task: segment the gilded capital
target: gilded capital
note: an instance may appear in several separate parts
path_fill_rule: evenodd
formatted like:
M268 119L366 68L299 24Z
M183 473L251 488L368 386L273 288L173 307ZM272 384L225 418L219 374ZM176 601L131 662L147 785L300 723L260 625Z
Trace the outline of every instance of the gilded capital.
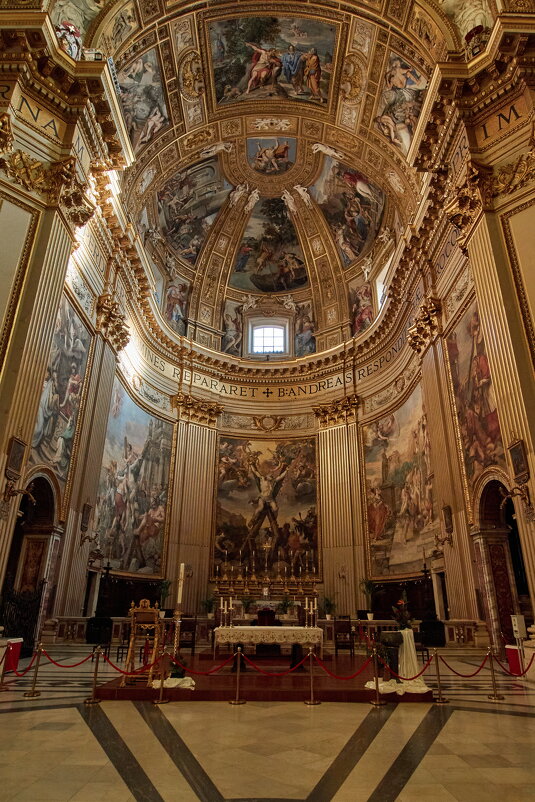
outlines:
M333 426L356 421L357 411L359 403L359 397L355 394L351 394L342 398L313 408L313 412L319 421L320 427L325 428Z
M179 392L170 398L171 407L178 410L178 415L179 419L185 419L191 422L211 425L215 425L218 417L223 412L223 406L214 402L205 401L183 392Z
M108 340L116 352L122 350L128 343L130 338L128 326L125 321L125 315L120 312L119 304L116 302L111 294L105 294L100 296L97 302L97 327Z
M408 330L407 341L410 347L420 355L425 351L440 329L440 322L441 304L436 298L428 297L422 302L416 315L414 323Z

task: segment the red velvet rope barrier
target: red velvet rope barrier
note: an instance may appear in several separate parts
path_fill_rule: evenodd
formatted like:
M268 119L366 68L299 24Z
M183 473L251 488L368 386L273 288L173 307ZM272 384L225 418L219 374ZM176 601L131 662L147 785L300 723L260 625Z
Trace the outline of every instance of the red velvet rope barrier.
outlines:
M316 661L321 668L330 676L335 679L340 680L349 680L353 679L363 672L368 666L372 661L372 656L368 657L364 664L360 668L357 672L349 676L343 676L337 675L330 671L320 659L315 655L314 656Z
M309 654L305 655L299 663L293 667L283 672L276 672L266 671L258 666L252 661L244 654L242 654L246 662L254 668L258 672L265 676L274 677L279 677L286 676L291 673L297 670L297 668L301 667L309 657Z
M113 668L120 673L126 676L138 676L149 670L155 666L160 662L160 657L151 664L142 665L139 669L137 669L132 672L124 671L119 667L114 664L103 652L102 656L105 662L106 662Z
M174 664L178 666L184 670L189 674L208 676L217 672L230 663L234 659L234 655L230 655L229 658L219 665L205 672L193 670L186 666L180 663L175 657L171 656L171 660Z
M380 663L386 668L388 668L389 672L396 678L404 682L409 682L414 680L420 677L427 669L433 661L433 656L430 657L419 673L414 676L409 678L405 678L399 675L392 669L378 656L377 656Z
M33 665L35 661L37 656L37 652L34 652L34 653L31 660L29 664L26 668L22 673L17 672L16 669L13 669L13 673L18 677L22 677L29 672Z
M527 667L523 672L518 674L510 671L499 661L497 657L493 656L496 662L505 673L512 677L519 678L525 676L531 667L535 658L535 653L531 658L530 662Z
M468 674L463 674L457 671L451 667L441 655L439 655L439 658L444 665L454 674L462 678L471 678L477 675L483 668L488 661L489 655L487 654L481 664L475 672Z
M42 653L49 661L51 663L58 667L63 668L74 668L79 666L83 664L89 660L93 656L93 652L80 661L74 664L63 664L59 663L52 658L43 648Z

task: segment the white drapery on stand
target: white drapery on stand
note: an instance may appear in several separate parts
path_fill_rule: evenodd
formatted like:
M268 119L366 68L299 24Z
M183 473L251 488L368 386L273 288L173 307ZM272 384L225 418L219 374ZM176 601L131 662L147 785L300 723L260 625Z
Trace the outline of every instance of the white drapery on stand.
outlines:
M418 663L414 638L414 634L412 629L403 629L401 632L404 642L400 645L398 655L398 674L402 677L410 678L418 674L421 669ZM383 694L396 692L399 696L405 693L424 693L432 689L425 684L423 673L421 676L413 680L399 682L394 678L386 682L379 680L379 692ZM373 679L366 683L365 688L375 690L375 683Z

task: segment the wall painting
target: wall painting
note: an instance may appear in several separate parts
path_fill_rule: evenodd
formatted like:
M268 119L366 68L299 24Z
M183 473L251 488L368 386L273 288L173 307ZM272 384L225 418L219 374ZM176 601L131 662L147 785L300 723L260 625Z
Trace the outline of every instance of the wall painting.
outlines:
M242 304L237 302L226 299L223 315L223 333L221 349L224 353L239 357L242 355L243 341L243 329Z
M371 561L371 572L373 576L385 576L418 572L422 567L423 545L427 539L426 535L434 529L435 513L433 497L429 434L426 415L422 402L421 389L419 384L401 407L387 416L362 428L365 460L367 522Z
M349 303L351 322L351 331L353 336L357 336L365 330L372 324L374 317L373 293L371 284L360 276L357 280L349 284Z
M276 138L251 138L247 139L247 158L250 165L255 171L266 174L274 174L287 171L294 166L296 159L296 153L297 139L290 137L282 139Z
M125 68L119 72L117 77L121 92L120 98L127 131L135 153L139 152L143 147L151 142L168 124L169 120L162 82L161 72L156 47L139 56Z
M506 470L506 465L496 402L485 342L480 323L477 303L473 302L447 338L447 350L452 378L455 401L461 436L463 456L469 486L472 488L479 475L489 466L498 466Z
M295 325L295 338L294 355L297 357L302 357L316 352L315 325L312 309L312 305L309 301L296 306Z
M181 258L191 265L195 263L197 256L212 225L231 188L223 175L217 156L197 163L174 175L158 193L158 216L161 229L168 243Z
M264 101L269 98L290 99L321 104L327 102L329 95L336 37L335 27L322 21L295 17L290 18L266 17L259 16L211 22L209 28L216 99L219 104L249 100Z
M385 203L384 193L361 173L334 160L331 156L324 157L322 172L310 190L311 194L320 206L332 231L340 255L345 265L349 265L371 245L380 227Z
M221 564L227 560L228 566L242 564L250 572L254 565L257 575L266 571L271 575L298 576L306 571L318 571L318 541L316 499L316 447L314 439L284 440L253 440L232 438L221 438L219 448L214 559L216 573L221 570Z
M234 268L228 283L236 289L267 292L290 291L308 285L308 277L303 255L294 226L288 215L284 202L280 198L264 199L256 204L246 227L237 255Z
M161 575L163 567L164 539L169 490L173 432L173 425L147 412L132 400L116 377L114 383L108 420L94 520L101 550L115 571L146 575Z
M61 485L66 482L70 468L73 444L77 425L91 339L90 333L78 314L66 297L62 296L58 312L37 414L37 418L31 444L30 464L43 464L52 469Z
M189 298L190 284L187 280L180 278L169 283L166 290L164 306L163 310L164 318L172 329L180 335L185 337L187 328L188 302Z

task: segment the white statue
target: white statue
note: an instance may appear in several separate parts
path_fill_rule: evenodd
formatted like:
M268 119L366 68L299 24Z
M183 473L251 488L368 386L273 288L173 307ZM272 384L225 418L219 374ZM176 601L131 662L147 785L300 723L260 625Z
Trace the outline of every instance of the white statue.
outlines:
M248 198L247 203L244 209L244 214L249 214L252 210L260 198L260 194L258 188L255 188L250 194Z
M373 260L371 255L367 255L364 259L361 266L362 268L365 280L367 281L373 265Z
M479 26L489 29L493 27L493 18L487 0L438 0L447 16L449 16L457 27L463 40L470 31Z
M244 303L243 302L242 311L243 313L249 309L255 309L257 306L257 299L253 296L250 294L248 294Z
M293 213L297 213L297 207L294 199L288 189L284 189L282 193L281 197L289 211Z
M247 183L244 183L237 186L230 194L230 203L231 207L235 206L238 202L244 195L248 193L249 188Z
M380 233L377 237L377 241L383 244L386 244L391 241L392 237L392 232L389 227L385 227Z
M201 158L207 158L216 154L223 151L227 153L231 152L233 148L233 143L227 142L218 142L202 150L200 154Z
M345 159L345 155L343 153L321 143L314 143L312 146L312 152L314 153L321 152L337 160L341 160Z
M296 303L293 299L292 294L285 295L280 300L284 308L290 311L295 312L297 307Z
M292 188L298 193L305 205L309 208L312 206L312 200L308 192L307 188L303 187L304 186L298 184Z

